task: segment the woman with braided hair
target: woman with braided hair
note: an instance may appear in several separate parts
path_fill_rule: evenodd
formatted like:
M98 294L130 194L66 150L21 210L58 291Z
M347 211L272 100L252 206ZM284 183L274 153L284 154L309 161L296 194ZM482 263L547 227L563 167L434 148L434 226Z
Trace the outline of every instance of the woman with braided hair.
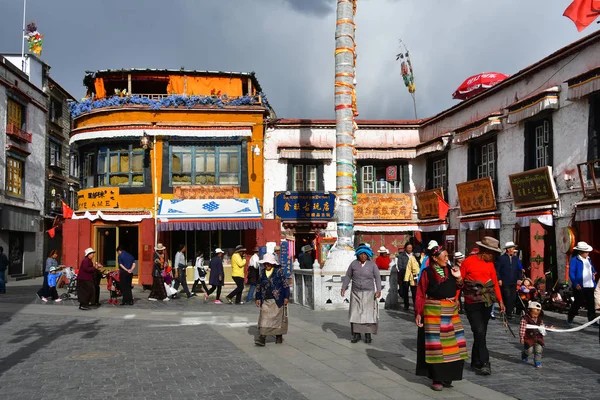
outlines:
M371 343L372 339L371 335L377 333L379 315L378 300L381 296L381 279L379 270L376 264L371 259L374 253L369 246L360 244L356 249L355 256L358 258L351 263L344 278L341 293L343 298L351 281L352 283L350 302L349 319L351 324L352 338L351 343L357 343L361 338L361 334L365 334L365 343Z
M441 246L437 246L430 250L430 262L424 270L418 283L415 308L415 322L418 328L417 347L417 363L416 374L429 377L432 381L431 388L436 391L441 391L445 387L452 387L452 381L462 380L462 375L464 360L468 358L463 326L458 311L458 302L455 297L458 290L463 287L463 280L458 266L448 267L448 254Z

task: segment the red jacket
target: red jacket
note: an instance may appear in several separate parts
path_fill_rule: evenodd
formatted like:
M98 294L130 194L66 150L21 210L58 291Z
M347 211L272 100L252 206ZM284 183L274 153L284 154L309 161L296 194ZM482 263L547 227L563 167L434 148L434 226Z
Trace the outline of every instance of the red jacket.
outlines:
M82 261L80 267L77 278L78 280L87 281L93 281L94 279L94 274L96 270L92 261L87 257L85 257Z
M376 258L376 263L377 267L381 270L388 270L390 265L391 259L389 255L381 255Z

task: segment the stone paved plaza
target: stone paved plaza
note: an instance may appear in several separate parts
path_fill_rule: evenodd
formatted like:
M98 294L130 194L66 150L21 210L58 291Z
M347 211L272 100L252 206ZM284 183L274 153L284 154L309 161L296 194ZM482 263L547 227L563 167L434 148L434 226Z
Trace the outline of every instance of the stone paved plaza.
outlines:
M33 295L42 281L34 280L18 285L9 283L7 294L0 296L0 393L7 399L327 399L504 399L510 398L577 399L600 398L597 388L600 378L598 328L590 328L578 333L548 335L542 370L520 362L520 345L498 321L491 321L488 337L492 358L493 375L488 377L477 376L466 366L464 380L439 393L429 389L427 379L414 376L416 340L416 331L411 312L381 310L380 334L375 336L372 344L351 344L346 311L315 312L295 305L290 306L290 331L282 345L275 345L272 338L264 349L253 345L258 309L252 305L241 306L205 304L201 298L179 299L165 303L145 301L147 295L136 288L134 295L139 299L133 307L117 307L106 304L107 293L102 289L103 307L86 312L78 310L74 302L68 301L58 304L44 304ZM559 327L566 327L565 317L553 313L545 319ZM468 323L464 317L468 344L472 343ZM512 329L518 334L517 320ZM575 321L583 324L583 317Z

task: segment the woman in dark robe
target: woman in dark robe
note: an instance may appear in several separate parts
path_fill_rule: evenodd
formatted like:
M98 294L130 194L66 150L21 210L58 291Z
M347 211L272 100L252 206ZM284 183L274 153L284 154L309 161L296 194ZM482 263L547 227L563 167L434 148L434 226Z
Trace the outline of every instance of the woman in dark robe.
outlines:
M463 326L458 313L458 304L456 299L457 291L463 287L463 282L459 268L455 266L450 269L448 265L448 254L440 245L431 250L430 262L423 272L418 284L415 311L415 321L418 328L417 355L416 375L427 376L432 379L431 389L439 391L452 386L452 381L462 380L464 360L468 358Z
M155 249L153 271L153 281L151 290L150 294L148 298L149 301L168 301L170 300L166 292L165 285L165 281L163 276L163 272L168 264L164 252L166 249L162 243L158 243Z
M214 255L209 264L209 281L211 288L207 291L205 296L205 300L208 301L209 296L216 290L216 295L215 304L221 304L220 297L222 288L224 284L224 271L223 264L222 260L224 255L224 250L217 248Z
M92 261L96 251L91 248L87 248L85 251L85 256L81 262L77 277L77 287L78 299L80 304L79 309L82 310L89 310L90 303L95 300L96 295L95 292L94 275L101 266L101 265Z

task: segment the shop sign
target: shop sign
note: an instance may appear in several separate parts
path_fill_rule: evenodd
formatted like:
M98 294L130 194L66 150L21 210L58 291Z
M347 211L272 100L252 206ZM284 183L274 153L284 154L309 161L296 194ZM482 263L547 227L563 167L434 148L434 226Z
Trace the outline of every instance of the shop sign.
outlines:
M388 166L386 169L386 175L387 181L397 181L397 166Z
M435 218L435 219L439 218L438 207L438 194L443 200L444 198L443 188L439 188L435 189L416 193L416 200L418 212L418 217L423 220Z
M287 278L290 278L292 274L293 264L292 260L289 253L289 243L286 241L282 241L280 247L280 264Z
M490 177L483 178L457 184L457 188L460 206L462 214L465 215L476 213L488 212L495 211L497 208L492 180Z
M326 194L323 192L276 192L275 199L275 217L284 220L328 220L333 219L335 203L335 194L331 193Z
M394 194L357 194L357 203L354 208L356 220L412 220L413 204L411 194L396 193Z
M208 186L204 185L202 186L174 186L173 193L175 199L228 199L239 198L240 191L238 186Z
M119 208L120 192L118 186L113 188L102 188L86 189L78 191L78 210L89 210L104 209Z
M520 207L547 204L558 201L558 195L552 174L552 170L550 166L541 168L520 173L509 175L510 184L515 206Z

